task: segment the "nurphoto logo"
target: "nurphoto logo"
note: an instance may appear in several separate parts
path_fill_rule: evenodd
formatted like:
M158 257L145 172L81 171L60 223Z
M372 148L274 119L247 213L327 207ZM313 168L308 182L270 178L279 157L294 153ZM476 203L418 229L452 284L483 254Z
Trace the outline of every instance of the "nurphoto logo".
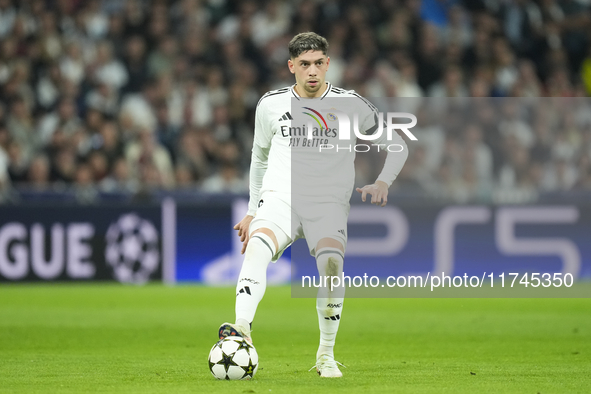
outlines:
M353 114L353 127L354 139L358 139L365 141L374 141L381 137L385 129L387 140L392 141L395 130L401 130L410 140L417 141L416 137L409 129L417 125L417 117L411 113L397 112L377 112L377 127L373 133L369 134L364 134L360 132L359 123L359 116L357 113ZM333 108L325 116L331 121L338 121L338 130L331 130L340 141L351 141L351 121L348 114ZM360 152L368 152L373 145L380 151L380 145L376 144L353 144L345 145L325 143L318 146L319 152L332 150L337 152L341 150ZM313 113L305 112L303 113L313 118L321 129L330 130L324 117L320 112L308 107L304 107ZM390 144L385 146L385 149L390 152L400 152L405 148L399 144ZM307 139L314 139L314 127L311 119L306 126L307 132ZM401 119L409 119L411 122L401 123L396 123Z

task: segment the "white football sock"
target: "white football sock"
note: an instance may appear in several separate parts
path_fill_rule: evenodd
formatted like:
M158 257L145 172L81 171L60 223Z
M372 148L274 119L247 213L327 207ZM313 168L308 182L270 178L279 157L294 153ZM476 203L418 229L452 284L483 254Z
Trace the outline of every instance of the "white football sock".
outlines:
M245 252L245 258L240 272L236 290L236 302L235 307L236 319L236 323L245 326L244 321L248 322L247 328L249 328L254 318L258 304L263 298L266 288L266 273L268 265L272 259L276 252L273 240L267 235L259 231L251 236Z
M327 282L328 287L319 287L316 306L318 315L320 334L320 343L317 354L317 360L321 355L326 354L334 357L333 351L341 317L344 298L344 286L339 286L332 289L330 277ZM329 277L336 276L341 277L343 269L343 252L336 248L323 248L317 251L316 256L318 270L321 278L325 276Z

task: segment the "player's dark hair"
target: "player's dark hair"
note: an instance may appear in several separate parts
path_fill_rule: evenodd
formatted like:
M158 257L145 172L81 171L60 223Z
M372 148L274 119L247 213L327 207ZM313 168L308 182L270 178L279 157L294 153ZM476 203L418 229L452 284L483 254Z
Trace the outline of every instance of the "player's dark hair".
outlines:
M326 55L328 50L329 45L327 40L323 37L313 32L303 32L305 33L300 33L293 37L288 46L289 50L290 58L292 59L296 58L303 53L309 51L322 51L323 54Z

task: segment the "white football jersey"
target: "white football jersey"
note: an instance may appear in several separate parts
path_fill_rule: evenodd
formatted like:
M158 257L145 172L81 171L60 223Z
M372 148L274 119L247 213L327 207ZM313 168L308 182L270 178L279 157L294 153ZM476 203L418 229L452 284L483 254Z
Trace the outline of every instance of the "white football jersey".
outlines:
M356 124L360 133L370 135L377 129L379 120L377 109L368 101L353 91L347 91L333 86L327 81L327 89L320 98L301 98L294 89L295 85L266 93L257 104L254 137L254 144L269 151L267 167L258 196L251 195L251 207L255 207L259 196L266 191L274 191L289 194L292 200L316 202L335 202L348 204L353 189L355 176L354 168L356 136L350 129L351 140L339 139L339 113L354 113L358 116ZM367 145L387 143L385 130L375 141L361 141ZM395 132L395 141L405 145L401 137ZM351 129L354 123L351 115Z

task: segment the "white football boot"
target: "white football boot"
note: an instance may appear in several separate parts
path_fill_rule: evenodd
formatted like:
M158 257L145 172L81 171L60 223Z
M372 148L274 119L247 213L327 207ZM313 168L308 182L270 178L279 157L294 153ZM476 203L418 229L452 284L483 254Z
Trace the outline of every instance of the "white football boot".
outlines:
M220 340L226 337L232 336L236 336L244 338L251 346L253 344L251 336L251 332L249 327L245 327L241 325L229 323L223 323L220 327L218 331Z
M334 357L327 355L322 355L317 361L315 366L316 370L320 377L333 378L338 378L343 376L343 375L338 366L339 365L345 366L344 365L334 360Z

